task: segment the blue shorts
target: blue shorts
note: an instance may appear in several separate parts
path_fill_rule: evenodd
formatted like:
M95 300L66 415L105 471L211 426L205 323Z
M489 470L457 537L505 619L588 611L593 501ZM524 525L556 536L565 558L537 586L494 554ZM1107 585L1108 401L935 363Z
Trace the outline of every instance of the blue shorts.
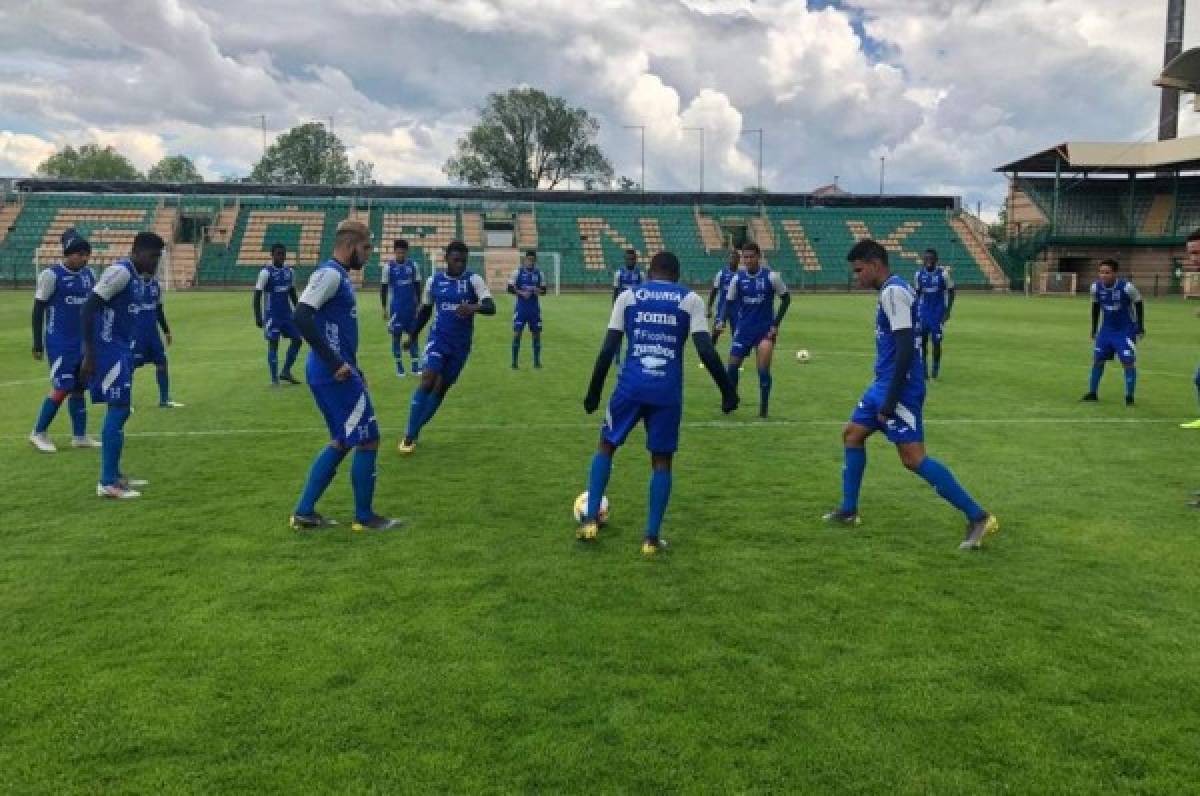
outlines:
M1122 365L1130 365L1136 362L1136 333L1125 334L1117 332L1102 332L1095 338L1094 355L1096 361L1107 361L1116 357Z
M286 320L278 321L271 318L267 318L264 323L263 331L265 340L274 341L279 340L281 336L293 340L300 340L301 336L298 329L292 320Z
M421 368L441 375L444 383L447 387L456 383L465 365L470 352L469 349L464 350L451 348L443 345L434 340L428 340L423 353Z
M945 316L944 312L930 311L923 309L919 311L918 322L919 332L922 336L929 335L937 342L941 342L944 337L944 324Z
M644 423L647 435L646 449L655 454L672 454L677 451L682 410L682 404L664 405L649 404L633 400L614 394L610 399L601 433L604 440L617 447L623 445L628 436L640 420Z
M417 316L415 310L408 313L398 313L394 312L389 316L388 327L389 333L393 335L402 334L413 335L416 331L416 320Z
M331 439L347 447L354 447L366 442L376 441L381 438L374 409L365 386L358 374L342 382L327 382L309 385L317 405L325 420Z
M765 339L770 327L749 327L743 326L736 329L733 335L733 339L730 350L730 356L743 359Z
M923 382L917 387L907 385L901 390L901 394L893 415L886 424L880 423L878 413L887 395L888 385L877 382L867 389L851 416L850 422L875 431L883 431L887 439L895 445L916 442L923 442L923 404L925 396L925 389Z
M78 379L78 372L82 357L80 346L57 348L47 346L46 357L50 367L50 380L52 389L68 392L83 388Z
M542 321L540 312L515 312L513 318L513 332L521 332L527 325L531 332L540 333L542 330Z
M133 350L135 368L139 368L144 365L149 364L162 365L167 363L166 351L161 338L156 332L150 339L138 339Z
M134 366L134 357L131 350L122 349L114 351L101 351L96 354L95 369L88 386L94 403L107 403L115 405L130 405Z

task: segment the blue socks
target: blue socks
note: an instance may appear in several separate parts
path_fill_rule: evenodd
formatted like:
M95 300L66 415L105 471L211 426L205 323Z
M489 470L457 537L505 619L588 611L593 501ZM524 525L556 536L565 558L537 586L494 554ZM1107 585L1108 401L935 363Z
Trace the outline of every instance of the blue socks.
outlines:
M514 336L511 347L511 363L513 368L518 367L518 360L521 343L520 337Z
M420 350L415 334L410 340L408 347L411 361L411 368L415 374L420 368Z
M1089 382L1089 387L1088 392L1094 394L1098 393L1098 389L1104 369L1104 363L1097 363L1092 366Z
M420 424L420 428L429 423L440 406L443 400L443 396L435 392L431 392L425 401L424 406L424 412Z
M432 418L442 403L443 397L435 392L426 392L418 388L413 393L410 403L410 411L406 434L407 438L416 441L421 430Z
M932 457L926 457L914 471L930 484L940 496L964 514L971 523L984 517L986 513L957 481L949 469Z
M156 379L159 391L159 400L160 404L166 404L169 400L169 381L167 365L156 367Z
M593 457L590 468L588 482L588 496L587 517L595 518L599 511L602 499L605 493L612 469L612 457L596 451Z
M726 365L726 372L732 385L736 388L738 386L739 370L738 366L731 364Z
M53 396L48 395L44 400L37 419L34 429L35 433L42 433L46 432L57 413L61 405L61 401L55 401Z
M268 346L267 361L272 383L278 383L278 341L269 341Z
M532 346L533 350L533 359L535 367L540 367L541 363L541 357L542 345L540 336L533 338Z
M760 415L764 417L767 415L769 402L770 393L773 381L770 371L760 368L758 371L760 390Z
M392 346L391 348L397 374L401 374L405 373L403 364L404 350L401 341L400 335L393 335L392 340Z
M313 515L316 510L316 503L327 488L335 475L338 467L348 452L331 446L325 446L313 461L304 487L294 513L298 515ZM107 452L107 443L105 448Z
M867 462L866 448L854 448L848 447L844 449L843 484L843 499L839 511L846 514L857 513L860 492Z
M378 449L366 450L358 447L355 452L351 469L351 479L354 498L356 522L365 522L373 518L374 514L372 507L376 481L376 464Z
M1127 399L1134 399L1137 377L1137 373L1136 368L1124 369L1124 373L1126 389L1125 394Z
M101 456L102 464L100 483L105 486L110 486L116 483L120 476L120 460L123 447L124 435L123 428L130 415L130 407L126 405L114 405L110 404L106 414L101 437L102 447Z
M86 435L87 408L85 396L81 393L71 393L67 400L68 409L72 423L73 433L74 437L82 437Z
M649 488L648 521L645 536L652 539L658 539L662 522L669 501L672 485L672 472L668 470L656 470L652 472Z
M300 339L290 341L285 357L283 369L283 373L290 374L297 357L302 344Z

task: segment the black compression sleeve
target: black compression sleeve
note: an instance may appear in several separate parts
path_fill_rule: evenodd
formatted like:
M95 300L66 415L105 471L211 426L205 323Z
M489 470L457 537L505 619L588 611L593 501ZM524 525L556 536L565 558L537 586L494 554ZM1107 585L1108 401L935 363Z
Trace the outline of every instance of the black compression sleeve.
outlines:
M45 315L48 303L35 298L32 314L33 351L42 352L44 347L43 340L43 331Z
M1144 311L1144 305L1143 301L1138 301L1135 304L1137 323L1138 334L1145 334Z
M780 297L780 304L774 320L774 326L779 327L787 312L791 302L790 293L783 293Z
M337 370L345 363L341 358L330 346L318 329L313 308L306 304L300 303L296 309L294 315L294 321L302 336L312 349L332 370Z
M692 339L700 359L724 397L728 396L735 390L708 333L704 332L697 332L692 335Z
M165 311L163 306L161 303L156 306L156 320L163 333L169 335L171 334L165 315Z
M254 313L256 325L260 327L263 325L262 309L261 308L262 291L256 289L253 294L252 299L252 308Z
M386 311L387 307L388 290L388 286L387 282L383 282L380 286L380 296L382 308Z
M486 316L495 315L497 310L493 297L483 299L480 303L478 313Z
M608 329L600 351L594 364L593 371L589 385L587 394L589 398L593 398L598 401L601 392L609 369L619 349L623 333L617 330Z
M1093 302L1091 306L1091 336L1095 336L1097 331L1101 310L1099 303Z
M883 404L879 412L885 416L890 416L893 412L898 401L900 391L907 378L915 353L913 328L894 330L893 337L896 358L894 372Z
M413 332L414 338L419 335L432 316L432 305L422 304L417 314L415 331Z

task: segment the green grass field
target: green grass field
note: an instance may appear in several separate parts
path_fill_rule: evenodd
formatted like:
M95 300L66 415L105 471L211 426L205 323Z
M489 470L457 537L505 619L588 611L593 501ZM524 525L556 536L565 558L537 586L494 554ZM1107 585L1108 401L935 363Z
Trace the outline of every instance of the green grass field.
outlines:
M1123 407L1119 372L1109 369L1098 405L1081 405L1090 357L1085 300L961 296L948 333L944 380L929 388L927 444L1004 525L982 553L959 553L962 519L901 464L883 439L872 441L859 531L829 530L818 519L840 496L840 426L870 378L873 312L869 296L798 296L782 334L771 421L753 419L757 379L745 373L742 412L723 418L715 389L690 354L685 425L665 534L674 549L660 561L639 556L649 466L640 431L617 457L610 493L613 521L595 547L576 543L569 509L584 481L600 418L584 416L580 404L607 312L606 296L548 298L545 370L509 370L508 297L496 318L479 318L472 362L410 459L394 453L414 380L393 378L375 293L362 297L363 361L385 434L376 507L410 521L399 533L295 535L285 523L324 428L305 387L268 390L262 340L251 322L249 294L168 294L176 411L158 410L152 372L139 372L124 469L153 481L144 499L115 505L94 498L98 452L35 453L25 441L46 386L46 366L29 358L29 295L0 293L0 432L5 448L0 597L0 790L8 792L578 792L1181 793L1197 787L1200 720L1200 593L1195 510L1188 507L1200 434L1176 428L1197 411L1192 379L1200 320L1181 302L1150 301L1137 408ZM352 516L347 464L320 507L345 522ZM65 410L51 429L60 444L70 437ZM800 346L813 351L809 366L792 359Z

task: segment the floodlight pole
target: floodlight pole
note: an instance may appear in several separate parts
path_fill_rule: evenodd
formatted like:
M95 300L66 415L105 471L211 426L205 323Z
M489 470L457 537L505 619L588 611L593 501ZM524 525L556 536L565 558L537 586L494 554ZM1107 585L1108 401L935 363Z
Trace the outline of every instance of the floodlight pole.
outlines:
M1167 7L1163 65L1165 66L1181 53L1183 38L1186 0L1168 0ZM1163 87L1161 92L1158 140L1176 139L1178 132L1179 92L1177 88Z
M704 127L683 127L683 131L690 131L699 132L700 136L700 161L699 165L700 187L700 194L704 193Z
M643 196L645 192L645 125L624 125L623 128L629 130L637 129L640 133L641 154L640 177L640 190Z
M880 173L879 192L879 196L882 197L884 193L885 175L886 156L880 156Z
M763 128L751 129L743 130L741 134L757 134L758 140L758 177L757 186L760 196L763 192Z

